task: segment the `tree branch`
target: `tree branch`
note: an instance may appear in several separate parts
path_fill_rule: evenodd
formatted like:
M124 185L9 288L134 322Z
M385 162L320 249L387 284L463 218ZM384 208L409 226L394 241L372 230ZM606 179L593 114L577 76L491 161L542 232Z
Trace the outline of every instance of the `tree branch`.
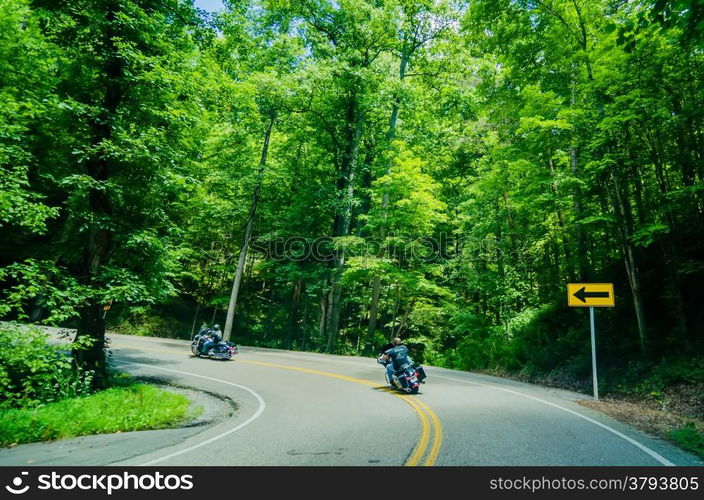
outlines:
M567 22L562 15L561 15L549 6L544 3L543 1L539 0L534 0L538 5L542 7L545 11L549 13L559 20L568 30L570 33L580 45L582 45L582 41L572 28Z

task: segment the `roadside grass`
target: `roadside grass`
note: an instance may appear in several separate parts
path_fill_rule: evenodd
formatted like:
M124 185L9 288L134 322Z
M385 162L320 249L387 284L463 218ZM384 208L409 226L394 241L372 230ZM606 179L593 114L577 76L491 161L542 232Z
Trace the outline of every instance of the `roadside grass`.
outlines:
M202 406L192 407L189 399L182 395L162 390L154 386L140 383L129 383L107 389L87 396L66 399L30 408L12 408L0 410L0 446L12 446L25 443L63 439L85 435L168 428L190 420L203 412Z
M688 422L688 423L672 431L668 432L667 436L685 450L689 451L697 455L701 458L704 458L704 425L700 425L698 430L695 422Z
M592 400L578 400L577 403L588 408L598 411L647 433L672 442L684 450L691 452L699 457L704 459L704 421L694 418L677 415L671 412L653 408L648 406L641 401L637 402L628 401L607 397L597 402Z
M615 371L606 374L600 388L603 396L598 402L588 399L576 400L580 405L605 414L613 418L659 438L669 441L684 450L704 459L704 362L698 358L676 361L662 362L649 370L641 367L642 372L622 373ZM564 367L547 373L529 371L511 372L499 369L480 370L476 372L524 382L589 394L593 391L591 378L577 378Z

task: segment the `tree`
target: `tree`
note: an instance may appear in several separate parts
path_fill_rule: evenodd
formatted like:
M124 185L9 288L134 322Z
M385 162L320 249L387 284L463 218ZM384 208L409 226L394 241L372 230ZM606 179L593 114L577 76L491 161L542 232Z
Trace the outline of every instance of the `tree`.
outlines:
M171 210L183 184L184 168L193 158L192 134L200 128L196 70L190 62L197 48L187 27L198 24L191 8L173 0L154 7L150 2L107 0L99 2L34 2L42 18L44 35L56 46L59 59L59 78L54 89L63 111L53 124L59 131L45 130L43 150L38 162L38 176L50 180L43 188L62 213L51 225L55 280L71 283L72 289L65 291L78 306L78 343L91 339L91 349L75 351L76 363L96 371L95 383L100 386L105 380L104 334L106 321L103 306L111 302L146 303L161 300L175 291L169 280L175 270L178 227L173 225L176 215Z
M29 8L28 2L12 2L3 0L0 4L0 131L0 232L9 237L10 232L19 230L35 234L46 233L46 220L56 215L57 210L47 205L39 193L28 188L36 167L37 159L34 152L38 147L33 128L56 112L57 103L52 94L52 88L56 81L53 72L56 56L54 50L41 34L38 19Z

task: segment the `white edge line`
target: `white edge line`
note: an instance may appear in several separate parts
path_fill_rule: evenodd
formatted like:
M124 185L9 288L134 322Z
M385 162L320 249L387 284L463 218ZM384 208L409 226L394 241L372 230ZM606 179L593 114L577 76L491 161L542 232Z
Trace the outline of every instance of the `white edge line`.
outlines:
M200 447L207 445L241 429L249 424L259 417L266 407L265 402L261 396L251 389L245 386L215 378L183 371L127 361L120 360L118 363L123 363L172 372L214 381L233 386L244 390L250 393L257 399L259 406L256 412L248 419L244 422L229 430L195 445L144 463L141 466L151 465L192 451Z
M435 377L448 379L459 382L477 385L494 389L517 395L543 403L561 410L576 416L605 429L628 442L637 447L652 457L665 466L674 466L676 465L649 448L624 434L608 426L577 412L548 401L513 390L504 388L496 385L480 383L436 374Z

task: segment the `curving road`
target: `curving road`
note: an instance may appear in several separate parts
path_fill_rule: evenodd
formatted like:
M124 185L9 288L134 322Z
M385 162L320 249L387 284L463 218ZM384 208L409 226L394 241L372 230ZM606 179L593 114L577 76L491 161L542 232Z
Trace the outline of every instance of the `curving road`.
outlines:
M696 457L574 403L584 395L468 373L426 366L427 382L418 395L408 396L389 391L384 385L383 368L372 359L243 347L234 361L227 362L191 357L187 341L111 335L115 363L135 374L156 376L230 397L239 404L232 417L209 427L84 438L61 444L27 445L0 451L0 464L195 465L274 465L278 466L341 465L573 465L596 466L633 465L702 465Z

